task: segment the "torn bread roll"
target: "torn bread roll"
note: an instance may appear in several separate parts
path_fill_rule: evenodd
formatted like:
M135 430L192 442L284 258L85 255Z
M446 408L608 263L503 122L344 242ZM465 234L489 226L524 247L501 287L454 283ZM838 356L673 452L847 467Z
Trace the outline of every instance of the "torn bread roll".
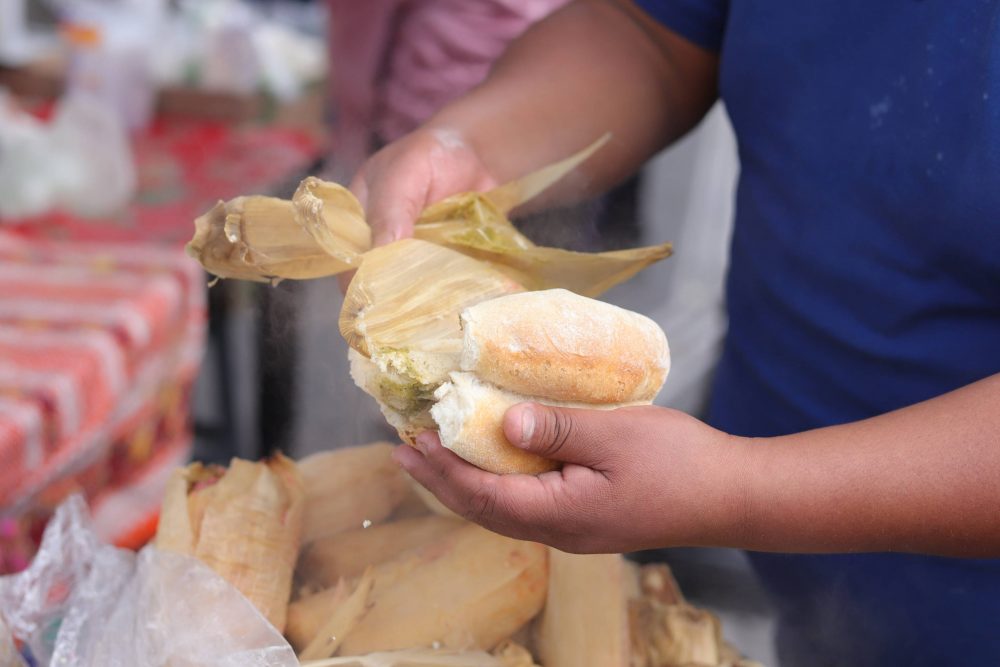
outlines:
M438 429L443 445L474 465L497 474L519 473L537 474L558 468L558 463L541 458L510 445L503 432L503 419L507 409L522 402L591 409L609 409L651 403L665 381L671 362L666 336L654 322L642 315L561 289L503 295L468 307L455 316L462 324L460 348L451 360L453 368L441 378L442 366L435 366L433 374L424 372L421 350L393 351L391 357L374 353L370 359L352 349L350 356L352 379L365 391L377 399L385 418L410 445L421 431Z
M429 410L438 428L442 444L462 458L482 469L499 474L538 474L557 469L559 464L513 446L506 438L503 427L504 415L509 408L522 402L539 401L535 398L510 392L480 380L472 373L459 372L451 374L450 381L442 385L435 393L436 402ZM577 408L606 409L621 408L622 404L586 404L544 400L544 404Z

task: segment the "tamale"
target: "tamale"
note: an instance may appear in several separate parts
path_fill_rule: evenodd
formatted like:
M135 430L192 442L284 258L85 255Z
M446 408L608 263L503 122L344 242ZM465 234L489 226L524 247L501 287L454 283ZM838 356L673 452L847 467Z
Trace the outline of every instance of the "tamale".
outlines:
M293 573L300 543L304 500L302 482L295 464L279 454L265 462L254 463L234 458L229 468L204 467L197 463L177 470L169 481L161 513L156 542L157 548L194 556L205 563L245 595L280 632L284 629Z
M374 583L369 600L372 606L342 641L340 654L359 655L380 651L435 646L453 649L492 649L533 618L543 607L547 582L547 549L540 545L502 537L472 524L468 524L437 541L420 547L374 568ZM332 594L325 592L293 604L287 634L294 646L302 646L313 640L323 623L342 601Z
M370 565L376 565L398 557L402 553L419 546L439 539L464 525L460 521L432 515L351 530L318 540L304 547L300 556L297 571L299 578L308 584L324 588L335 585L339 579L357 577Z
M543 613L538 623L537 636L538 654L543 667L629 667L630 644L628 604L629 572L621 555L576 555L550 549L550 574L549 589Z
M437 649L412 649L406 650L374 653L362 656L355 656L304 662L301 667L507 667L500 659L487 653L479 651L457 651Z
M387 443L374 443L366 446L352 447L315 454L298 461L298 469L302 477L305 494L304 527L302 537L303 544L348 530L362 527L365 521L379 523L386 519L411 491L408 479L391 457L394 446Z
M336 653L344 639L368 610L370 606L369 600L374 582L372 569L369 567L364 573L351 594L338 604L331 615L299 656L302 661L332 657Z
M686 604L670 605L660 605L647 599L643 600L650 608L638 616L647 624L645 635L648 642L649 667L672 667L690 664L719 665L721 660L721 629L718 619L710 613Z

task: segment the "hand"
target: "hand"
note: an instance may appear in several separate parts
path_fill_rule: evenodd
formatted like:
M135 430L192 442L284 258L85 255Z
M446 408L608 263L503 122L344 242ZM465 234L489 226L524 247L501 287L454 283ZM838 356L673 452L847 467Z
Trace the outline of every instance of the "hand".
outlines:
M516 538L545 543L565 551L581 553L610 553L671 546L714 545L737 542L746 504L744 465L750 450L748 441L724 434L681 412L650 406L605 411L557 408L528 403L512 407L505 416L504 429L509 441L519 447L565 464L561 470L535 476L519 475L498 476L476 468L442 446L435 432L422 433L417 440L417 450L403 445L395 453L396 461L454 512L493 531Z
M362 167L351 183L351 189L366 209L367 219L373 230L373 242L375 246L384 245L396 240L412 236L414 223L427 206L454 194L470 191L485 191L498 184L474 149L465 142L457 131L439 128L421 128L384 148L371 157Z

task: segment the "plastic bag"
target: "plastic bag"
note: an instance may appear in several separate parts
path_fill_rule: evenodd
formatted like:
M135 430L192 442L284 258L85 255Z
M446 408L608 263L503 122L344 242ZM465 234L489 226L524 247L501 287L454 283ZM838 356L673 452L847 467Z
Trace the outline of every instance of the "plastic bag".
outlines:
M0 612L15 637L26 642L38 664L65 667L197 667L298 667L298 661L287 642L236 589L196 559L147 547L137 554L101 543L93 532L83 499L76 495L61 505L46 530L40 551L31 566L22 573L0 579Z

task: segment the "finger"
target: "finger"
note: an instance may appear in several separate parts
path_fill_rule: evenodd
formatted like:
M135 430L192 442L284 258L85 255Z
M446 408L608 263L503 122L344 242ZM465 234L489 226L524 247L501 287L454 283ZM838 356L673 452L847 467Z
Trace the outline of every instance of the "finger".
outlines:
M367 172L366 167L362 166L355 175L350 184L349 189L359 201L363 209L367 210L368 204L368 195Z
M346 295L351 281L356 273L353 269L352 271L337 274L337 279L340 290L342 294Z
M427 488L446 506L457 514L496 532L521 539L541 539L542 533L557 525L558 508L553 494L543 492L541 483L536 477L520 475L499 476L476 468L442 446L435 433L427 433L418 438L418 446L425 454L414 451L399 453L397 460L416 480Z
M373 232L373 246L377 247L413 235L413 227L425 206L427 190L425 183L413 180L415 173L401 166L399 170L370 185L368 195L367 218ZM417 178L426 178L424 174Z
M625 436L628 425L611 411L576 409L556 407L533 403L523 403L512 407L506 412L503 425L506 438L516 446L545 458L601 470L608 460L609 448L614 446L615 441Z

